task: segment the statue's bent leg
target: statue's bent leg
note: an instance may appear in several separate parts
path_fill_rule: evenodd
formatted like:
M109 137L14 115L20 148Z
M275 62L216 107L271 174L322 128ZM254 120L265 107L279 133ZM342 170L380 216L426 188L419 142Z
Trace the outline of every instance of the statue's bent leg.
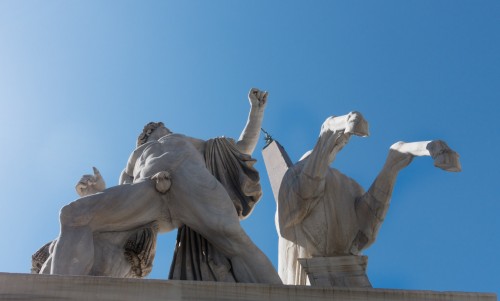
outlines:
M209 241L226 256L230 259L235 277L238 282L275 283L281 283L280 278L268 258L250 239L242 228L233 203L223 186L205 169L197 170L195 174L181 171L177 174L173 174L172 186L169 197L170 204L169 209L181 221L199 233Z
M146 223L156 220L161 216L162 202L153 182L148 180L140 183L120 185L105 190L101 193L94 194L77 200L63 207L60 214L61 232L54 250L51 273L56 274L85 275L89 273L93 263L94 250L93 231L112 231L127 230Z

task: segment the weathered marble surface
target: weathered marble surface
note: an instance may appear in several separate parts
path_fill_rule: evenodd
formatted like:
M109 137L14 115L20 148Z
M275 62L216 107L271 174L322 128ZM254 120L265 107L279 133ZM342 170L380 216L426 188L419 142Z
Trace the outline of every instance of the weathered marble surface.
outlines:
M247 201L244 196L238 195L233 198L232 191L226 189L208 170L203 156L207 147L207 141L173 133L161 123L149 123L144 129L138 140L137 147L132 153L120 179L120 185L96 192L97 185L79 184L76 189L85 196L62 208L60 216L61 233L53 246L50 267L50 274L71 275L91 275L96 261L95 251L100 249L95 233L114 232L127 232L154 223L161 233L186 225L204 237L231 262L231 272L236 280L242 282L282 283L270 261L251 241L239 224L240 217L248 215L252 206L245 208L235 203L235 199L241 200L240 205ZM251 108L248 121L238 141L232 144L238 153L249 157L255 148L259 135L264 111L267 101L267 93L253 88L249 93ZM249 188L248 182L238 183L245 188ZM99 181L97 175L88 179ZM86 189L95 189L89 194L85 193ZM260 185L251 189L258 189L260 194ZM245 178L240 174L239 179Z
M88 274L95 276L107 276L131 278L141 278L146 276L151 272L156 251L156 239L158 231L158 225L155 221L151 223L128 230L124 231L93 232L94 251L94 257L92 267ZM52 263L54 247L57 242L57 239L42 246L32 257L32 267L31 272L35 274L50 274ZM105 190L105 183L98 169L93 166L93 175L88 174L82 176L75 187L77 194L83 197L97 193Z
M99 276L106 276L130 278L141 278L146 276L151 272L156 251L156 239L158 231L158 226L156 222L154 222L126 231L121 231L99 232L93 233L94 249L94 261L88 275ZM53 249L57 240L48 243L38 250L32 257L32 267L31 272L35 274L50 274L52 263Z
M436 166L448 171L460 171L461 167L458 158L458 154L450 149L445 142L439 140L407 143L399 142L392 145L383 168L367 192L353 180L330 166L337 154L348 142L353 135L364 137L369 135L368 123L359 112L353 112L343 116L328 118L321 127L320 136L313 150L306 153L298 163L290 166L286 155L279 163L272 163L274 167L268 167L268 173L278 166L277 175L269 174L276 198L276 189L280 186L277 201L277 229L280 235L279 250L279 274L285 284L307 284L308 280L302 267L298 264L297 259L321 257L355 256L368 247L375 241L379 229L386 215L397 176L401 170L409 164L415 156L433 156ZM267 158L281 156L277 155L264 155L266 165L271 163ZM274 147L275 151L283 153L283 148ZM285 165L289 167L284 173L283 169ZM342 281L337 281L337 285L341 285Z
M205 146L204 155L206 167L210 172L225 188L233 203L239 218L243 219L249 216L262 194L259 173L253 166L256 161L249 156L238 151L232 142L225 138L208 139ZM220 251L201 235L189 227L185 225L179 228L172 262L168 279L186 280L237 282L238 281L233 274L232 262Z
M367 276L366 271L368 258L365 256L356 256L351 255L347 256L322 257L300 258L298 260L300 266L308 277L309 282L312 286L343 287L372 288L372 286Z
M123 301L186 300L212 301L217 300L276 301L284 300L305 301L318 301L322 300L337 301L398 301L403 300L407 301L422 300L431 301L435 300L444 301L497 301L497 295L489 293L440 292L379 289L351 288L335 288L258 284L251 284L191 281L130 279L103 277L12 274L0 273L0 300L13 300L22 301L45 300L88 301L86 300L112 301L119 300Z

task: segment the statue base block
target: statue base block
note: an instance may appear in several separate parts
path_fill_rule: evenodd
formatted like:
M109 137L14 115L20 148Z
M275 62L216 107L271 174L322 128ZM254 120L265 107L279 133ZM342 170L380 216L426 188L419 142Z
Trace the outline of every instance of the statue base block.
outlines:
M368 260L367 256L339 256L335 257L325 257L299 258L298 261L308 277L311 286L342 287L354 287L371 288L372 286L366 274L366 269Z
M125 301L138 300L142 301L165 300L260 300L297 300L311 301L316 300L358 301L363 300L383 301L400 300L438 300L442 301L451 300L475 301L476 300L493 301L497 300L496 294L482 293L444 292L397 290L362 288L333 288L300 286L208 282L111 278L105 277L44 275L23 274L0 273L0 300L79 300L118 300Z

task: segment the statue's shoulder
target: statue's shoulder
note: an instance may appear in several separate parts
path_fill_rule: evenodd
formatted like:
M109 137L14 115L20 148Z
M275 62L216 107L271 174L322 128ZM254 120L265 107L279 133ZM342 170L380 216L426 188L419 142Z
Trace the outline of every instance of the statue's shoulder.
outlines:
M136 148L132 153L132 156L136 157L136 156L141 154L145 151L144 150L155 144L158 144L158 141L149 141L137 147Z
M154 147L160 145L159 141L153 140L155 141L149 141L137 147L136 148L131 154L128 161L128 165L134 165L138 158L140 157L148 151L150 151L154 149Z
M189 137L183 134L177 133L170 133L170 134L163 136L165 137L160 138L160 140L162 139L177 138L182 139L189 138Z
M175 140L176 141L185 141L189 142L192 140L199 140L183 134L175 133L171 133L169 134L164 136L159 139L158 140L159 143L166 143L169 141Z

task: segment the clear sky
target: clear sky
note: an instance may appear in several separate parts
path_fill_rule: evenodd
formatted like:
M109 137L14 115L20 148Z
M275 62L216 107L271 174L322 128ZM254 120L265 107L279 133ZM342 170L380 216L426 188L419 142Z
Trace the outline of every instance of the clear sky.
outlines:
M369 256L368 274L375 288L500 292L500 238L499 165L500 37L500 1L419 0L415 1L36 1L0 1L0 226L2 238L0 272L29 272L31 254L58 235L58 210L77 197L74 187L81 175L91 172L92 165L100 169L108 185L115 185L144 124L150 121L164 121L173 131L204 139L223 135L237 138L244 126L249 108L247 94L251 86L269 90L269 101L263 125L287 150L294 161L313 146L324 118L359 110L370 123L370 138L353 138L338 156L333 165L367 189L381 168L390 145L399 140L410 141L443 139L462 156L463 173L448 173L434 167L430 158L418 158L399 175L388 215L375 244L364 253ZM277 236L274 224L275 205L260 151L265 143L261 140L255 154L265 193L253 214L242 223L251 237L277 266ZM160 237L152 278L166 279L175 241L175 231Z

